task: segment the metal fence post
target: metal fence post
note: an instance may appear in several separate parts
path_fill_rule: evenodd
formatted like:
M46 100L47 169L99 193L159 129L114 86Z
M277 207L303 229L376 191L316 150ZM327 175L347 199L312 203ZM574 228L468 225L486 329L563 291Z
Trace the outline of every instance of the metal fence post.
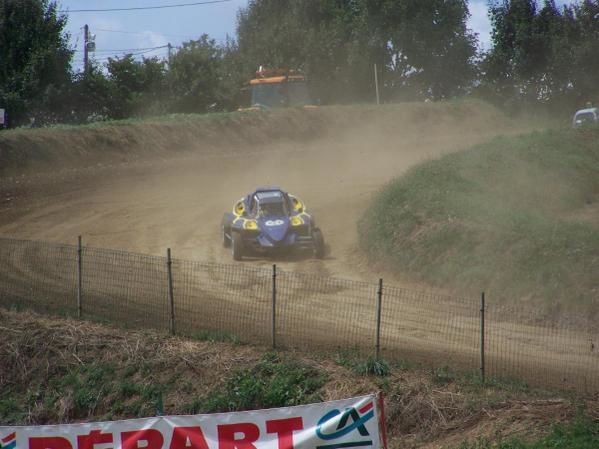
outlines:
M170 318L169 327L171 335L175 335L175 325L174 302L173 286L172 271L172 267L171 250L169 247L167 250L167 260L168 282L168 288L169 306Z
M383 290L383 280L381 277L379 280L379 286L377 294L376 327L376 359L379 360L380 356L380 343L381 321L382 302Z
M484 384L485 380L485 294L486 293L482 292L481 299L481 307L480 312L481 321L480 350L480 363L481 379Z
M272 315L271 313L272 321L271 337L272 339L272 348L276 350L276 279L277 275L276 264L273 264L272 283Z
M78 318L82 318L82 236L78 236L78 240L77 261L78 265L77 274L77 314Z

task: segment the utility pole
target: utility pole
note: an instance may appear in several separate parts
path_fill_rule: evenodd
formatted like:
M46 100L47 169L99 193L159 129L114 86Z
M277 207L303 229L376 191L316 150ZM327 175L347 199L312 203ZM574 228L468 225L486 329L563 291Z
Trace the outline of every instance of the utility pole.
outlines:
M170 42L168 44L168 62L169 70L171 66L172 50L172 46Z
M84 26L84 74L87 75L88 73L89 58L88 53L89 27L86 23Z
M380 105L379 85L378 80L378 75L377 64L374 64L374 73L375 83L376 95L376 99L377 105Z

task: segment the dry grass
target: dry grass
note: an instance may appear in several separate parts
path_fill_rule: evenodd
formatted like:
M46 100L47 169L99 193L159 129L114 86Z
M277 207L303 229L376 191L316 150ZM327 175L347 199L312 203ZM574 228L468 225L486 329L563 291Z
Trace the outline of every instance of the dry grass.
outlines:
M254 367L269 349L216 342L194 341L168 337L154 332L127 332L98 324L42 317L34 314L0 311L1 329L4 338L0 340L0 382L0 413L9 414L10 405L29 401L29 408L17 418L2 416L2 420L11 419L19 424L33 424L125 418L133 417L130 398L120 410L114 410L118 397L107 388L105 395L100 394L90 410L77 411L77 391L72 388L50 405L48 401L48 390L72 373L87 367L114 367L109 379L124 386L127 382L161 386L164 396L164 414L182 414L187 412L190 400L217 390L234 371ZM465 437L512 435L534 436L546 433L553 423L571 420L576 414L577 406L584 405L591 418L599 419L599 398L573 399L506 385L481 386L475 381L458 378L451 374L393 367L388 377L362 376L353 371L351 366L321 355L310 355L296 352L283 354L287 358L299 361L325 374L328 380L319 393L323 400L332 400L380 390L386 391L386 414L391 447L431 447L459 442ZM137 410L138 415L150 416L155 413L149 408ZM30 401L33 391L37 400Z

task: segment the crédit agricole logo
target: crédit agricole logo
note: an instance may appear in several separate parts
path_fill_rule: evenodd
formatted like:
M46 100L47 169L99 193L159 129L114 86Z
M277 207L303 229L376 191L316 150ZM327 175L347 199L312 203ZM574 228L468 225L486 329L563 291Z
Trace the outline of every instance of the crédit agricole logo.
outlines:
M14 432L10 434L1 438L0 439L0 449L15 449L16 447L16 432Z
M331 443L316 446L316 449L335 449L373 446L373 442L365 425L365 423L374 417L374 403L371 401L359 408L351 407L342 412L336 409L330 411L320 418L316 429L316 433L319 438ZM349 442L345 437L351 434L351 439Z

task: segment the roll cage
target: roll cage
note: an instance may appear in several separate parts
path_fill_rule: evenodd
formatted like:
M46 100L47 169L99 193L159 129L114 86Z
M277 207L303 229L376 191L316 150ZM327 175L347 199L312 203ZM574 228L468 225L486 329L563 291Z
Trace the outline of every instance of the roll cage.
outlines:
M296 197L281 190L258 190L237 202L234 208L234 213L239 216L254 218L258 217L261 212L266 212L264 216L289 216L304 213L305 209L303 203Z

